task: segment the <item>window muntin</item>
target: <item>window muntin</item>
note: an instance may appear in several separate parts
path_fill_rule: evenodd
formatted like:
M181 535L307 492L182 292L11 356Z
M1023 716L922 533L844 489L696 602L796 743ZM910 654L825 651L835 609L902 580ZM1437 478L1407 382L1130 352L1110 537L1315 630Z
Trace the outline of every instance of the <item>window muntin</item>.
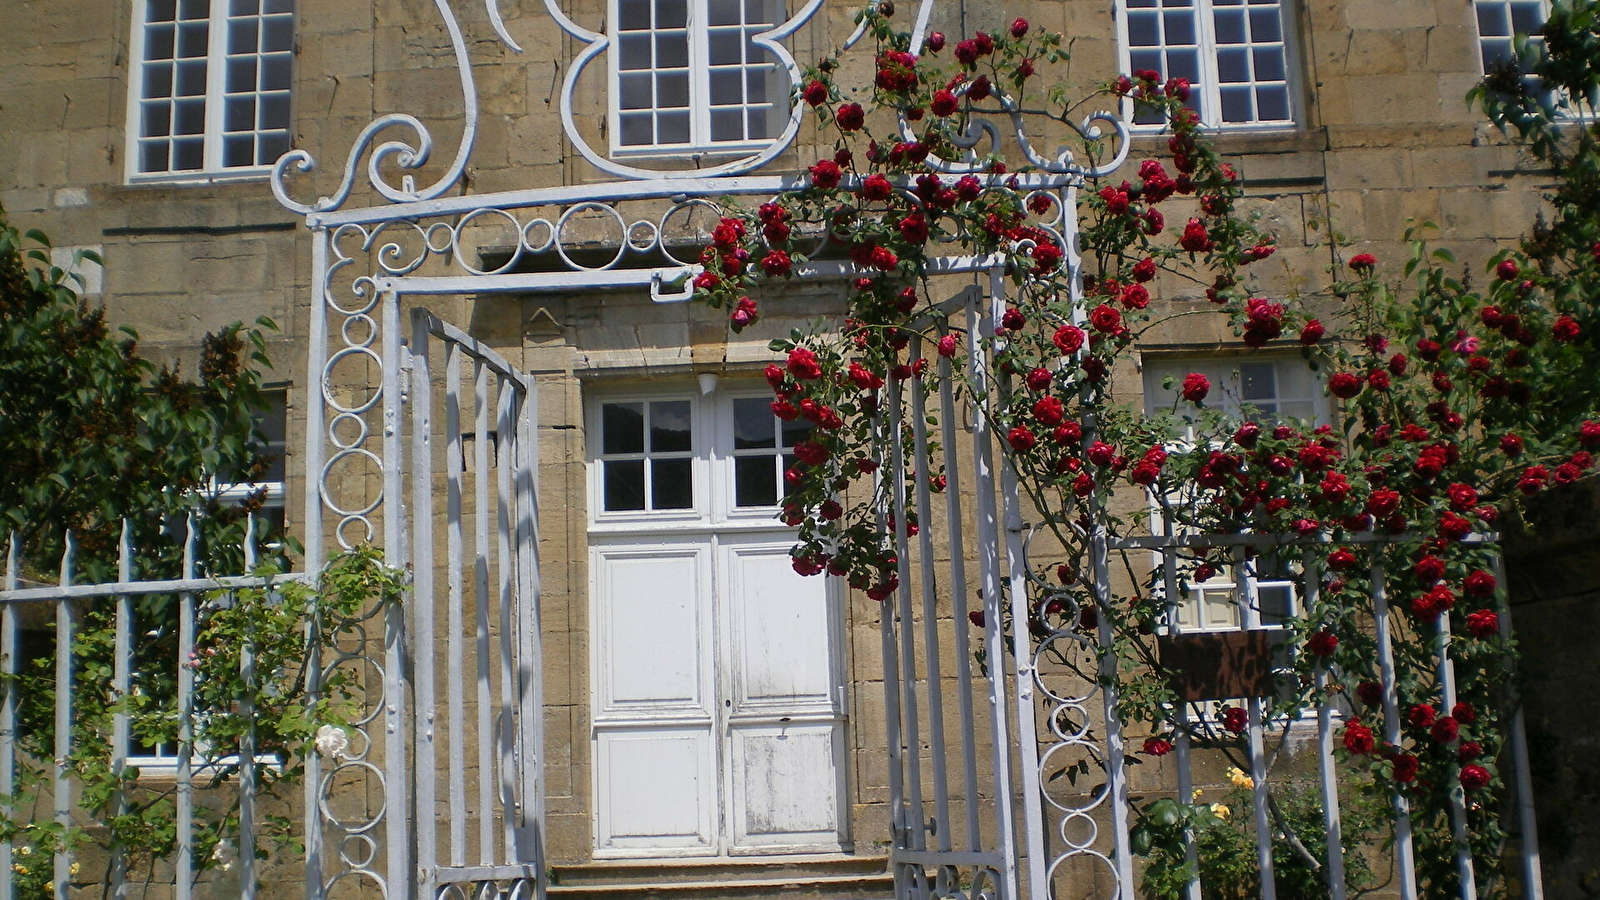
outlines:
M294 45L294 0L136 0L133 43L136 66L131 82L129 154L130 178L194 179L217 175L260 174L290 148L290 99Z
M1122 59L1125 71L1154 70L1164 79L1179 77L1189 79L1192 90L1189 102L1206 126L1291 126L1294 122L1284 10L1281 0L1118 0ZM1129 117L1134 125L1161 126L1161 115L1130 103Z
M797 460L791 449L811 432L811 424L804 420L786 421L773 416L770 401L763 397L734 398L732 404L734 433L731 454L733 462L733 506L740 508L776 506L790 492L783 471L795 465Z
M788 78L772 56L754 45L752 38L782 21L783 9L779 0L613 0L612 117L613 150L623 154L645 154L666 151L737 150L760 146L782 132L788 113Z

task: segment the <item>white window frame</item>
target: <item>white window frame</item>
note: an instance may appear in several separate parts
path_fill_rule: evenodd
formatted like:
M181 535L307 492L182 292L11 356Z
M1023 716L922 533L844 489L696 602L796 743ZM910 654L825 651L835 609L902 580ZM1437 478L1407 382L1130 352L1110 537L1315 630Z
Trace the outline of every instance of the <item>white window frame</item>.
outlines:
M1192 0L1196 32L1196 51L1200 73L1199 83L1191 86L1193 92L1201 97L1202 123L1207 128L1234 131L1288 131L1301 127L1304 113L1300 89L1298 52L1294 36L1298 33L1292 0L1276 0L1275 6L1279 14L1280 42L1284 58L1284 86L1287 97L1287 118L1238 122L1222 121L1221 85L1219 77L1218 52L1213 0ZM1127 0L1114 0L1113 6L1117 35L1119 64L1123 72L1132 72ZM1166 123L1138 124L1134 123L1135 103L1131 98L1124 98L1121 115L1134 131L1160 131ZM1272 81L1257 82L1253 77L1248 81L1236 83L1250 85L1276 83ZM1244 0L1243 9L1250 9L1249 0ZM1164 51L1168 48L1163 39L1160 49ZM1258 45L1253 42L1241 46L1253 47Z
M260 104L263 98L258 71L256 88L251 92L256 108L254 127L248 132L226 132L226 97L243 95L243 91L230 94L226 91L231 0L202 0L209 3L204 101L206 114L201 135L203 161L199 169L172 169L169 149L168 168L157 171L142 171L141 141L144 124L144 85L147 60L147 0L133 0L128 93L124 143L125 175L127 183L215 183L265 179L272 170L272 162L228 167L224 162L224 134L252 134L258 142L263 132L278 130L260 128ZM294 114L293 91L298 40L294 36L289 51L289 88L272 94L284 94L290 108L283 129L292 147ZM288 15L295 24L297 0L290 0ZM176 122L169 116L168 133L163 139L173 138ZM258 48L255 55L258 65L262 54Z
M1522 32L1515 31L1512 6L1538 5L1541 16L1541 27L1548 18L1550 10L1548 0L1473 0L1472 5L1474 29L1477 35L1478 60L1480 73L1484 75L1489 74L1484 49L1486 43L1491 41L1506 48L1508 57L1515 58L1515 35ZM1482 28L1482 20L1478 10L1485 7L1495 7L1503 11L1508 25L1512 28L1511 33L1503 35L1484 35ZM1542 33L1537 40L1542 41Z
M712 123L709 0L687 0L687 30L690 128L689 141L677 143L623 144L622 139L622 53L619 0L608 0L608 38L612 46L608 54L608 127L611 152L614 157L681 157L687 155L736 155L768 147L780 136L791 111L788 95L793 85L781 89L775 84L769 94L775 131L767 137L734 141L716 141L712 139ZM777 58L744 67L746 74L758 67L770 67L776 81L789 82L788 74ZM774 21L762 31L769 31L782 26L787 14L783 0L763 0L769 3ZM653 67L628 72L656 72Z

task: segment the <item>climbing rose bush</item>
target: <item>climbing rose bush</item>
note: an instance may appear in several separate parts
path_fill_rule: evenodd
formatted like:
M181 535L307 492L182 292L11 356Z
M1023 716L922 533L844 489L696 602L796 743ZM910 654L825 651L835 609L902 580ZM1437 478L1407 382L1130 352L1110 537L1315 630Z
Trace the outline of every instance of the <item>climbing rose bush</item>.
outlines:
M1284 624L1294 668L1266 715L1295 715L1328 701L1351 707L1338 738L1351 784L1387 801L1405 797L1413 813L1420 879L1428 892L1456 891L1451 814L1462 816L1481 882L1494 884L1504 833L1499 824L1513 651L1493 538L1545 495L1588 481L1600 446L1594 300L1600 291L1600 194L1592 135L1555 132L1517 78L1494 78L1474 95L1502 127L1516 127L1564 177L1553 218L1520 246L1495 256L1482 283L1455 274L1455 259L1411 233L1403 260L1357 252L1328 273L1323 290L1291 298L1254 290L1250 266L1275 254L1274 242L1242 208L1244 182L1202 136L1186 82L1140 71L1114 78L1080 107L1119 105L1162 115L1166 148L1065 193L1047 189L1045 173L972 148L978 119L1040 108L1051 122L1080 122L1081 108L1063 106L1041 73L1065 59L1060 37L1018 19L1002 30L913 41L885 3L863 13L876 65L871 85L841 85L837 58L821 59L796 88L834 150L807 165L801 184L751 211L729 209L713 232L694 283L699 300L726 311L735 332L759 322L763 286L803 276L813 259L849 260L844 316L771 343L778 360L765 369L777 417L814 426L794 451L781 518L799 529L793 567L803 575L840 578L879 602L900 588L897 543L919 533L918 493L943 491L947 479L894 423L902 402L951 382L986 414L1006 463L1060 546L1025 585L1029 622L985 622L1048 649L1059 636L1081 635L1114 662L1123 722L1148 727L1142 753L1157 758L1174 749L1176 695L1152 645L1170 615L1162 586L1278 572L1301 580L1302 609ZM1177 379L1172 408L1148 416L1116 402L1112 375L1135 364L1141 336L1172 315L1224 316L1241 352L1300 353L1319 376L1335 410L1332 424L1223 414L1204 373ZM1102 527L1115 537L1149 532L1148 509L1180 533L1264 535L1258 545L1196 547L1136 583L1096 589L1087 538ZM954 255L990 256L1008 283L1003 305L969 322L936 306L931 259ZM1236 750L1247 712L1233 705L1198 725L1198 738ZM1386 710L1374 621L1384 616L1392 634L1394 710ZM1083 139L1073 150L1086 172L1111 155L1110 141ZM1440 683L1437 652L1448 647L1455 684ZM1072 201L1078 203L1077 259L1066 237ZM1539 53L1549 80L1572 68Z

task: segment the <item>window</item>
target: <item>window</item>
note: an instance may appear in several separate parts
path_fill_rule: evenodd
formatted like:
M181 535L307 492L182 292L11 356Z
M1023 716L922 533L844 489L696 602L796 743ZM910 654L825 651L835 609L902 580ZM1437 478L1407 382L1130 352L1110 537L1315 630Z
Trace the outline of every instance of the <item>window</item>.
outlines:
M1206 126L1288 126L1294 123L1284 11L1282 0L1117 0L1118 23L1123 65L1126 71L1149 70L1159 72L1162 78L1187 78L1193 87L1189 102ZM1131 109L1131 122L1136 125L1161 126L1163 118L1149 109Z
M1298 357L1251 357L1233 359L1209 357L1201 358L1159 358L1145 360L1143 371L1145 406L1148 413L1176 410L1188 424L1183 440L1192 441L1195 408L1190 403L1178 401L1183 378L1192 371L1205 375L1213 386L1206 400L1207 406L1220 409L1231 418L1265 421L1295 419L1321 424L1329 419L1329 409L1319 383L1304 360ZM1168 379L1172 379L1172 387L1165 386Z
M215 495L220 501L237 503L259 495L262 505L256 513L256 535L275 540L284 534L286 497L285 481L287 441L287 388L263 390L266 408L260 411L256 426L264 443L263 455L270 461L266 471L253 480L248 480L239 473L219 473L214 485Z
M290 147L290 93L294 35L294 0L136 0L132 57L138 62L131 80L128 153L130 177L139 181L154 178L193 180L232 175L260 175Z
M1474 5L1478 27L1480 56L1483 71L1486 75L1501 64L1516 62L1515 36L1519 34L1539 38L1548 12L1544 0L1475 0Z
M789 114L787 75L772 56L754 45L751 38L784 20L781 0L612 0L612 100L612 148L619 153L659 153L663 151L738 151L761 146L781 133Z

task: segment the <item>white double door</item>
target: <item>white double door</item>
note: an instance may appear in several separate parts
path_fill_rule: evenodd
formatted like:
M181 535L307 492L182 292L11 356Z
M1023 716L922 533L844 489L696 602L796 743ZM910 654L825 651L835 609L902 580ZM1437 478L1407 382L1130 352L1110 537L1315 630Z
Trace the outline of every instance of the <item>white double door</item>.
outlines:
M792 529L774 529L767 516L726 518L704 509L705 516L677 515L653 528L637 516L621 527L590 532L592 719L596 857L726 856L840 851L846 838L844 791L844 725L838 599L827 578L798 576L791 567ZM704 498L710 510L732 508L722 493L726 443L731 443L731 400L694 397L694 498Z

